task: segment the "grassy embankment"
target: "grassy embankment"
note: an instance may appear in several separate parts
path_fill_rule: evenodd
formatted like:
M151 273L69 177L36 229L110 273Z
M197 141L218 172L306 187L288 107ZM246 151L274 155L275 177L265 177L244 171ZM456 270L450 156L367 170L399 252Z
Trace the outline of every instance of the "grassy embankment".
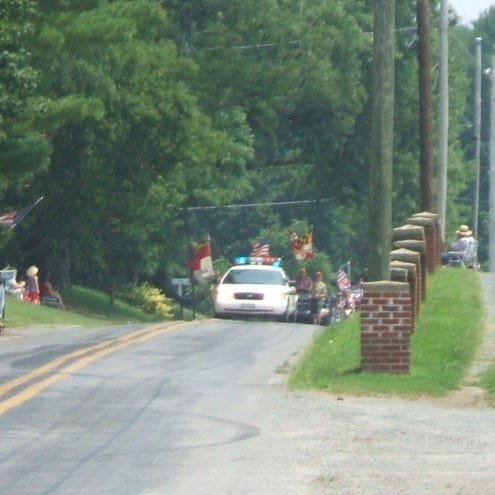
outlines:
M134 322L146 322L157 321L154 317L117 300L114 307L110 307L108 296L99 292L73 285L71 292L63 295L67 310L54 309L21 301L13 297L7 296L6 300L5 323L8 328L19 328L37 325L49 326L66 325L97 326L115 323Z
M383 373L365 373L360 370L360 315L326 328L315 340L291 375L290 384L293 388L325 390L336 393L366 394L379 395L394 394L410 396L429 395L440 396L460 387L480 345L485 323L485 314L481 284L477 272L453 268L438 269L428 280L427 298L424 302L411 339L412 365L410 374L398 375ZM495 367L486 373L480 383L493 397L495 393Z

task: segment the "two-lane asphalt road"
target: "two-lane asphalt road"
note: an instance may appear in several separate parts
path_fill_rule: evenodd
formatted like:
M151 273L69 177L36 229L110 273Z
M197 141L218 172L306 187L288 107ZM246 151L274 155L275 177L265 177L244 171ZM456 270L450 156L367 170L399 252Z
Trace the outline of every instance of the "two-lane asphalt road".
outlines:
M81 328L9 330L0 339L0 492L6 495L71 494L111 495L223 493L262 493L267 486L264 478L250 472L245 460L258 454L251 448L252 440L260 437L262 425L275 411L267 410L266 392L272 389L284 395L284 378L278 371L294 354L311 341L318 328L312 325L212 320L149 326L127 326L86 329ZM279 465L274 461L273 477L284 477L290 473L278 473ZM263 441L256 449L271 449ZM261 466L270 461L270 454Z
M408 399L389 397L356 397L287 390L283 371L295 353L311 341L318 328L313 325L213 320L152 326L127 326L97 329L55 329L9 330L0 337L0 494L11 495L430 495L493 495L495 484L495 409L446 399Z

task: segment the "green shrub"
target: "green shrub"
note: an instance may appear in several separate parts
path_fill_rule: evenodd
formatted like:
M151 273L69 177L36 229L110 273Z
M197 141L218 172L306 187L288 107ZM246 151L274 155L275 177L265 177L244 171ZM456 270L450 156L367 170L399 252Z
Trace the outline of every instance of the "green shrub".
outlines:
M159 289L146 282L138 286L128 286L118 291L118 297L133 306L140 308L144 313L156 315L164 319L172 318L173 306L172 301L166 297L164 293Z

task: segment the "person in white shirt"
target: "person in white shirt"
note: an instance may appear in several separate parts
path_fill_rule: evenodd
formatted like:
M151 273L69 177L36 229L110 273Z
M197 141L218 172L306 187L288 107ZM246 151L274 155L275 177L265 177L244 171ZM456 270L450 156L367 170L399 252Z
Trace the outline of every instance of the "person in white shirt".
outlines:
M14 296L20 299L23 299L23 295L25 290L25 281L17 282L15 278L10 278L5 281L5 289L6 293Z
M468 225L461 225L456 232L456 239L451 243L449 251L443 253L442 258L443 264L448 264L454 257L456 252L466 252L470 246L476 243L472 230L470 229Z

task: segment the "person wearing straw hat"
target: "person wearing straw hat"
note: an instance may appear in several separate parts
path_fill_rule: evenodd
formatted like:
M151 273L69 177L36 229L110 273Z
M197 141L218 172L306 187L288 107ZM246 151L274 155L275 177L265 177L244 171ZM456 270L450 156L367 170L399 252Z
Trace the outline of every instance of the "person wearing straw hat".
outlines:
M472 230L470 229L468 225L461 225L456 232L456 239L451 243L450 247L450 251L443 253L442 258L443 263L448 264L451 260L454 253L463 252L467 251L470 246L476 243Z
M33 265L26 270L27 279L26 284L26 289L24 295L24 299L32 302L36 304L40 304L39 290L38 273L39 269Z

